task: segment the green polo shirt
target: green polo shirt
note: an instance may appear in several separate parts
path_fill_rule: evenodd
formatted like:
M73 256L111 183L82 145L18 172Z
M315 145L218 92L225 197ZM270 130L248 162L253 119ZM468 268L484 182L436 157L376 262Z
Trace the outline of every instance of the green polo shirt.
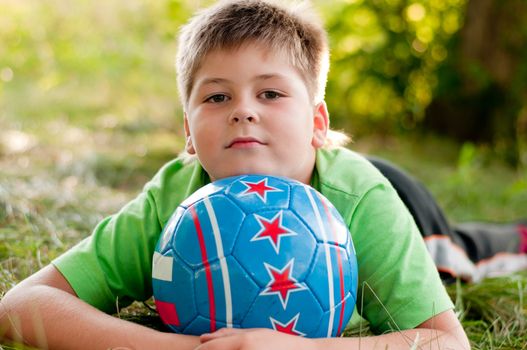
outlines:
M432 317L454 307L443 286L435 266L428 253L412 217L389 182L362 156L343 148L318 150L312 185L332 202L347 223L353 239L359 268L359 287L356 307L363 317L369 321L371 329L378 333L398 329L411 329ZM115 312L116 300L122 307L136 300L148 300L152 295L152 256L162 229L180 203L196 190L210 182L208 175L196 161L187 164L177 159L165 164L138 196L115 214L108 217L98 224L91 235L52 262L68 281L81 299L105 312Z

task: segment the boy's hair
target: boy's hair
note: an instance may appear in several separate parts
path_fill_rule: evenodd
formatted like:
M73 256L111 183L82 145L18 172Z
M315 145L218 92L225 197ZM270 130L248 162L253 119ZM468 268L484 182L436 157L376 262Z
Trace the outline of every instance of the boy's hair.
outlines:
M267 0L222 0L215 5L198 12L181 30L176 65L179 92L183 106L186 110L190 92L192 91L195 75L206 55L216 49L236 49L249 42L254 42L265 46L276 52L283 52L290 60L291 65L300 72L307 86L312 102L317 103L323 100L329 65L329 53L327 35L320 21L305 1L284 5L284 0L280 3Z

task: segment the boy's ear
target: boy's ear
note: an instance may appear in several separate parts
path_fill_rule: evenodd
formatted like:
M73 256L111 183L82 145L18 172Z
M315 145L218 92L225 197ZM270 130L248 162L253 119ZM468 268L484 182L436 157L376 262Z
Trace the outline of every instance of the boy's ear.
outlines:
M322 101L315 106L314 113L313 133L312 144L315 148L321 148L325 143L327 134L329 127L329 115L325 101Z
M192 155L196 154L196 152L192 143L189 126L188 124L188 120L186 112L184 114L184 127L186 140L185 149L187 153Z

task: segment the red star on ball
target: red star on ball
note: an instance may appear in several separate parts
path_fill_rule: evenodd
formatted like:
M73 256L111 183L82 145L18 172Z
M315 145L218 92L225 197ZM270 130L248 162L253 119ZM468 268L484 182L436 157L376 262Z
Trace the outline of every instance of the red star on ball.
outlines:
M281 270L266 263L264 264L270 277L270 280L265 289L261 293L261 295L276 295L280 298L283 308L286 309L290 294L296 292L306 289L306 287L300 284L296 279L292 277L292 272L294 263L294 259L291 259Z
M267 192L280 192L283 190L273 187L267 185L268 178L264 178L258 182L240 181L248 188L239 195L243 195L242 196L246 195L255 194L265 203L267 198Z
M255 216L261 228L251 240L252 241L262 240L266 239L269 240L276 252L279 253L280 247L281 238L285 236L289 236L296 235L296 233L289 230L284 226L282 224L282 211L279 211L273 218L269 220L256 214Z
M301 336L305 336L305 334L295 329L300 315L298 312L298 314L286 323L282 323L270 317L270 319L273 329L277 331L292 335Z

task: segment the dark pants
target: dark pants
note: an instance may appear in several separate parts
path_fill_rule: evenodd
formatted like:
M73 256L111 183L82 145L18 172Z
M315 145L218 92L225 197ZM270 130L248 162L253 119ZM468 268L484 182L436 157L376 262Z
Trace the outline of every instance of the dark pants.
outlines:
M371 163L379 169L382 174L388 178L413 216L438 269L443 279L447 281L459 278L469 281L478 281L485 277L505 274L521 270L527 270L527 220L504 224L499 224L476 222L450 225L443 212L427 189L418 181L394 165L384 160L373 157L368 157Z

